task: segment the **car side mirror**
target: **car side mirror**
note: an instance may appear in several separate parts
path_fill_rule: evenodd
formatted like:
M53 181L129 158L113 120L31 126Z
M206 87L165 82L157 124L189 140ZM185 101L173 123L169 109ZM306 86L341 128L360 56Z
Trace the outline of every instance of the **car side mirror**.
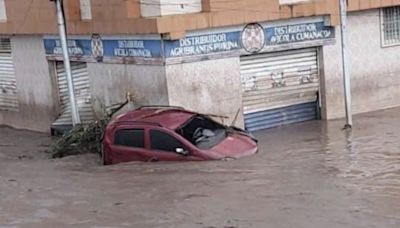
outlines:
M189 152L186 150L182 148L176 148L175 151L176 153L181 155L184 156L188 156Z

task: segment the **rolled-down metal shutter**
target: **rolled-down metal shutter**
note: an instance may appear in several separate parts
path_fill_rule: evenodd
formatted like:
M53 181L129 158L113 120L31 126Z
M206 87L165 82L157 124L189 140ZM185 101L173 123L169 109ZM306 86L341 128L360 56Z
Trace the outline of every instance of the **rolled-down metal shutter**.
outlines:
M243 92L243 102L246 130L253 131L294 123L317 119L319 82L317 52L315 48L279 52L246 56L241 56L241 76Z
M14 66L11 49L11 44L10 39L6 38L1 38L0 41L0 110L9 111L18 111L19 103L18 104L17 89Z
M71 68L73 80L75 97L79 112L82 124L87 124L94 120L94 115L91 96L89 78L86 63L76 62L71 62ZM60 115L57 120L53 123L53 127L56 126L65 126L72 125L72 119L68 88L67 80L63 62L56 62L56 70L58 86L58 90L59 94L61 110Z

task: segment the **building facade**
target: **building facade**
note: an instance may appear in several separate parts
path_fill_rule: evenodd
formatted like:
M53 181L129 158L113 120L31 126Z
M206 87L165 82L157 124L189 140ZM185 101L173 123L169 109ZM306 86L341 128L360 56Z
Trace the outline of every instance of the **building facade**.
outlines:
M208 0L203 1L119 0L71 0L64 2L69 34L68 46L71 58L76 98L82 121L86 123L97 118L103 105L108 105L123 101L126 93L133 93L136 105L178 105L192 110L227 117L218 119L226 124L233 123L252 131L310 120L339 118L344 116L344 106L338 0L317 1L251 0L228 1ZM54 3L46 0L0 0L0 123L14 127L46 132L53 128L72 124L65 74L57 32ZM348 35L354 113L361 113L400 105L397 96L400 92L400 45L400 1L349 0Z

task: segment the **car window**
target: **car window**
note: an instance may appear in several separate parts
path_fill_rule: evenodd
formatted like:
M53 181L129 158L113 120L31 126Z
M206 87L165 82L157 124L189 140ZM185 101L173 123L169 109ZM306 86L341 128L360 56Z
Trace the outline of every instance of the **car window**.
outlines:
M208 150L212 148L220 143L225 140L227 136L227 132L226 127L220 124L209 118L199 115L193 118L189 121L183 126L181 128L177 129L177 133L184 137L188 141L190 142L198 148L204 150Z
M116 145L131 147L142 148L144 148L144 129L124 129L120 130L117 130L115 134L115 138L114 143Z
M174 137L170 135L170 134L155 130L151 130L150 132L150 136L151 148L155 150L159 150L169 152L176 152L176 148L180 148L185 149L184 145L178 140Z

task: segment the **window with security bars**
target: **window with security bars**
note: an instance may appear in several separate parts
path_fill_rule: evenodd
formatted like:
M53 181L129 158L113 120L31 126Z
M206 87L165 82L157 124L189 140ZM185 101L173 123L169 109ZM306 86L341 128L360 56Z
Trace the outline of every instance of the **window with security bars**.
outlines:
M394 7L386 8L382 9L381 17L382 19L382 45L384 46L388 46L400 44L400 6L396 6L398 7Z

